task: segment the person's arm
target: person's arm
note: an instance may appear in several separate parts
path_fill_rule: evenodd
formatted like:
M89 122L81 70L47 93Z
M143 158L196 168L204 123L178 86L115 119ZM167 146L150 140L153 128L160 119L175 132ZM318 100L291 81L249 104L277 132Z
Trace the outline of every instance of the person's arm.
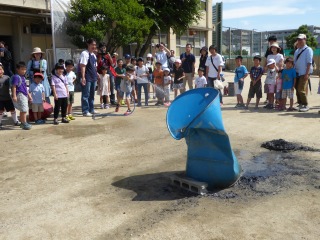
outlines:
M192 77L194 77L195 73L195 62L196 61L192 62Z
M218 68L217 79L220 80L220 75L222 71L222 66L219 65Z
M309 63L307 64L306 73L304 77L304 80L307 81L308 81L310 72L311 63Z
M45 96L45 92L43 90L42 93L42 101L45 102L46 100Z
M86 65L82 64L80 64L81 74L81 83L84 87L86 84L85 73L86 69Z
M107 82L108 80L108 93L112 92L110 90L110 77L109 75Z
M55 100L58 100L58 97L56 91L55 85L51 85L52 90L53 94Z
M209 66L206 66L206 76L205 76L207 80L208 78Z
M28 94L28 99L31 103L33 101L32 97L29 91Z
M12 100L15 102L17 102L16 89L16 85L13 85L12 88Z
M168 56L169 55L170 57L171 53L170 51L165 45L161 44L164 48L164 49Z
M41 63L42 61L42 66L40 66L40 71L45 72L47 71L47 61L45 59L42 59Z

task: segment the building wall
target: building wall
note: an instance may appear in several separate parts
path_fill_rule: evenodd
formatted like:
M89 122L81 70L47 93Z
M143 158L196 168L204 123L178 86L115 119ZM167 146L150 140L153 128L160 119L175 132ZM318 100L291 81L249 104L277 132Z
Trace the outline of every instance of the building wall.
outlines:
M33 8L33 9L48 10L50 7L50 0L2 0L1 3L1 5L11 6L16 7Z

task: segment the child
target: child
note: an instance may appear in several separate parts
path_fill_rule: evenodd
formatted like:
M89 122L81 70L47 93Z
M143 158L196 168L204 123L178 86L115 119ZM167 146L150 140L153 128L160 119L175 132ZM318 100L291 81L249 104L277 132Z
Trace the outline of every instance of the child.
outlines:
M16 66L16 68L17 74L13 76L11 80L12 90L12 98L15 108L19 110L20 112L20 119L21 123L20 127L25 130L30 130L32 126L27 122L26 118L29 107L28 106L28 100L32 102L32 98L30 94L27 89L26 81L25 77L26 69L27 71L26 66L24 62L19 62Z
M69 120L66 118L68 101L68 94L67 81L64 75L63 76L64 69L64 65L61 65L57 63L55 67L55 73L52 77L51 83L52 91L53 92L55 105L54 106L54 120L53 124L56 125L60 124L59 123L57 118L58 118L59 113L61 107L61 115L62 119L61 122L64 123L69 123Z
M296 83L296 72L294 68L293 67L294 61L292 57L288 57L285 62L286 67L287 68L282 70L282 97L281 104L279 110L285 110L286 103L287 97L290 99L290 106L287 111L294 111L293 104L294 87Z
M146 66L149 70L149 74L148 81L149 81L148 86L148 98L150 98L150 88L152 85L153 91L153 99L155 99L155 89L153 83L154 83L153 72L154 67L152 55L153 54L149 53L148 52L146 62Z
M74 67L74 64L72 60L66 60L65 62L66 74L67 86L69 94L68 99L67 113L67 117L66 117L69 121L71 120L75 120L75 118L72 114L72 105L74 102L74 84L76 80L76 75L73 71Z
M9 89L10 87L10 77L6 75L4 75L4 68L2 64L0 62L0 129L2 129L2 121L4 110L12 112L11 113L11 115L15 125L17 126L20 125L20 122L18 121L14 105L11 98Z
M250 73L250 78L251 80L250 85L247 102L245 108L248 109L248 107L252 98L254 98L254 95L256 95L256 100L255 109L258 109L259 102L262 97L262 89L261 78L263 74L264 70L263 69L260 65L261 61L261 57L259 56L255 56L254 59L254 66L251 68Z
M163 87L164 83L163 80L164 74L162 68L161 70L162 65L161 62L156 62L156 68L153 73L154 78L154 82L156 90L156 96L158 100L155 105L157 106L162 105L164 105L163 99L164 97L164 91Z
M34 81L32 83L29 88L29 93L31 94L32 98L32 102L31 107L32 105L32 110L34 118L36 124L41 124L45 123L45 121L41 119L41 115L44 110L43 106L43 102L45 102L45 91L44 87L41 82L44 78L43 74L42 73L38 73L36 72L33 77Z
M176 99L178 91L179 89L180 93L180 94L185 92L185 90L183 82L183 78L185 77L184 70L181 65L182 63L183 62L179 59L176 59L175 62L175 67L173 71L174 79L173 87L174 91L174 96Z
M165 68L163 69L164 75L164 93L165 101L164 105L166 106L170 106L170 90L171 84L172 80L171 82L170 70L169 68Z
M268 104L263 108L269 109L273 109L274 99L274 93L275 91L277 74L276 63L274 59L269 59L267 62L267 69L268 67L267 73L264 89L267 94Z
M237 103L235 107L236 108L246 107L245 106L243 100L243 98L241 94L243 89L244 83L244 79L248 76L248 72L245 66L243 65L242 64L242 56L237 56L235 59L236 65L234 81L234 87L237 98Z
M135 73L135 66L128 64L126 67L126 73L124 77L122 78L120 86L121 92L119 100L115 110L115 112L118 112L120 107L119 102L123 99L121 98L125 98L126 103L128 108L124 115L130 115L132 112L130 108L130 101L132 89L132 83L134 82L135 78L134 71Z
M121 91L120 86L122 78L125 76L126 71L124 67L123 66L123 61L122 59L118 59L117 62L117 67L115 69L116 73L115 86L117 96L117 100L118 104L122 104L123 105L121 101L120 100Z
M285 110L283 109L282 108L281 100L282 98L282 81L281 74L280 71L276 79L276 87L275 100L276 98L275 104L275 108L281 111L281 110Z
M148 83L149 69L144 65L142 64L144 63L142 57L138 58L138 65L136 68L137 84L138 102L138 106L141 106L141 92L142 88L144 89L145 99L145 106L148 106Z
M207 83L206 78L204 76L204 68L200 67L199 66L198 73L198 78L195 79L195 88L202 88L206 87Z
M109 99L110 91L110 76L111 75L107 74L108 68L106 65L104 65L100 67L101 74L99 74L98 87L98 92L100 96L100 101L102 110L103 109L108 109L109 107L110 97Z

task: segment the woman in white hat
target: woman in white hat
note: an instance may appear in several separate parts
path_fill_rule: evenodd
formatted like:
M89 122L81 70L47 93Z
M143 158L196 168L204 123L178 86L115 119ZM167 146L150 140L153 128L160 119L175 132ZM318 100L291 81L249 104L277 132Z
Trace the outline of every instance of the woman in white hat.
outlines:
M45 89L45 92L46 102L50 103L50 99L49 97L51 94L51 90L47 75L47 62L43 57L44 52L41 51L41 48L37 47L36 46L31 54L31 58L28 63L27 66L27 74L29 77L30 81L29 85L30 84L34 81L33 80L34 73L39 72L43 74L44 78L42 82L43 85Z

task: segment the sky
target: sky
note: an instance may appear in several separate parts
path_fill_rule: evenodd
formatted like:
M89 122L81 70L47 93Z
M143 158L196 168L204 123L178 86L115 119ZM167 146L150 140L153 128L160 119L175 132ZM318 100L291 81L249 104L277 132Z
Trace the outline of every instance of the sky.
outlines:
M217 2L223 2L223 26L227 27L251 30L260 31L268 31L290 29L296 29L303 24L320 26L320 0L221 0ZM213 4L217 3L213 0Z

